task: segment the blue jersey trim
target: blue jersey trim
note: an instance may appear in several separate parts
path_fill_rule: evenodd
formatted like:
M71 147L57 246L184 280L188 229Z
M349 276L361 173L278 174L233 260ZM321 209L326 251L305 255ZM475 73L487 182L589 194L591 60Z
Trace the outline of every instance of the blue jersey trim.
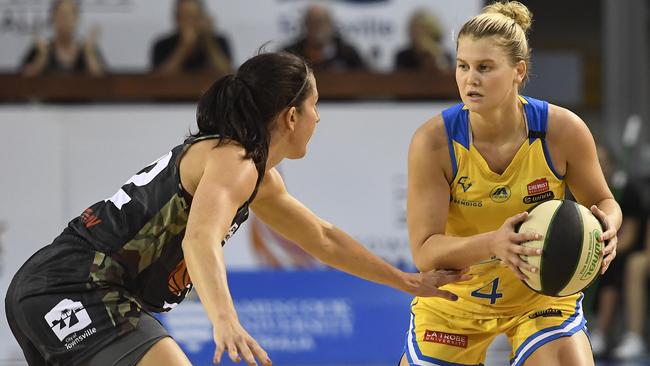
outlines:
M519 366L523 365L528 357L536 350L542 346L558 338L571 336L581 330L586 330L586 321L583 315L581 315L582 300L584 296L582 293L578 299L577 298L574 314L558 326L546 328L539 331L530 336L519 346L510 362L512 366ZM541 339L523 354L519 362L515 363L516 360L523 349L540 335L560 329L565 327L575 320L579 316L583 317L579 324L568 330L546 338Z
M526 101L524 108L526 114L529 131L537 131L546 134L548 126L548 102L525 96L522 96ZM541 138L541 141L546 162L548 166L556 177L561 180L564 178L556 170L552 162L545 138ZM533 137L529 137L529 144L531 144L537 139Z
M452 181L455 179L458 169L454 148L453 141L456 141L469 150L469 139L467 111L463 109L464 105L462 102L442 111L442 115L447 135L448 146L452 167Z

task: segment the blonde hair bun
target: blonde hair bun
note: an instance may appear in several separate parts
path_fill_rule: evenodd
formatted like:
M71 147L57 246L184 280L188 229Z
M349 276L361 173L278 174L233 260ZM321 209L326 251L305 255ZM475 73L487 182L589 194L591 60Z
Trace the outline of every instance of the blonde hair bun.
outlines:
M525 33L527 33L531 26L533 17L532 12L523 4L517 1L508 1L504 2L496 2L487 6L483 10L483 14L494 13L501 14L513 20L522 28Z

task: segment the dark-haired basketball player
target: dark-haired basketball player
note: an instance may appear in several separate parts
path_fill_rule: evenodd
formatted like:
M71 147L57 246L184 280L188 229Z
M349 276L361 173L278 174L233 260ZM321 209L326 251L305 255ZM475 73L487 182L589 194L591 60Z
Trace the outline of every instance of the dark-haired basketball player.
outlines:
M526 79L530 55L526 34L532 19L529 10L519 2L497 2L486 7L482 13L466 22L458 34L456 79L462 103L445 110L419 128L411 142L409 160L407 220L414 261L419 269L472 267L473 280L443 287L460 295L457 302L443 302L436 299L415 298L412 305L412 315L402 365L481 365L484 361L487 347L499 333L507 334L512 347L510 365L557 366L594 365L581 306L582 294L557 298L540 295L527 288L519 279L526 278L519 268L535 269L520 258L519 254L538 255L537 249L520 246L521 242L533 240L537 234L515 232L514 225L526 219L526 210L535 204L551 198L563 199L567 184L580 203L590 208L606 228L602 239L608 241L601 270L605 271L616 254L616 233L621 223L621 212L606 183L597 160L593 138L582 120L566 109L536 99L519 96L519 89Z
M248 365L272 364L267 354L240 324L227 285L222 245L246 219L250 208L268 225L329 265L369 280L385 284L419 296L440 296L454 300L454 294L436 289L441 285L468 278L457 271L432 271L416 274L404 273L387 264L343 232L315 215L289 194L274 167L285 158L294 159L303 157L319 117L316 107L318 96L314 75L301 58L285 53L269 53L255 56L243 64L236 74L219 79L202 97L197 108L198 132L132 177L111 197L93 204L70 223L60 236L29 259L14 277L5 299L8 321L30 365L191 365L180 348L149 313L169 310L182 301L191 287L195 287L214 329L215 361L219 362L224 352L234 361L244 360Z

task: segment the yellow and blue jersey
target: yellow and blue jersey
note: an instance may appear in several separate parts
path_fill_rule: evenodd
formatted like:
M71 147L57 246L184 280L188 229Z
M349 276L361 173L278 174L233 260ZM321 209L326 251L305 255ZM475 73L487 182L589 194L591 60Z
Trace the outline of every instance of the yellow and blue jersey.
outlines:
M461 103L445 110L442 114L447 135L453 174L450 190L449 210L445 231L445 235L465 237L498 229L507 218L524 211L545 200L565 198L565 183L562 177L554 168L546 145L545 136L547 125L548 103L528 97L519 97L524 109L529 138L522 144L505 170L501 174L492 171L478 150L473 146L469 122L469 110ZM443 288L459 295L459 301L436 304L454 314L464 314L475 317L511 316L553 299L535 293L528 288L504 265L498 259L490 259L474 265L469 269L474 279L458 284L450 284ZM432 300L422 298L425 303Z
M454 302L435 297L414 299L411 309L411 320L406 339L405 352L409 365L482 365L485 359L487 347L498 334L506 333L512 346L510 365L521 366L537 348L560 337L570 336L584 329L586 321L581 307L582 293L560 298L546 296L536 293L524 285L513 272L494 257L470 266L470 273L474 275L471 280L441 287L458 295L459 299ZM566 183L554 167L545 140L548 118L548 103L528 97L519 97L524 109L528 138L521 145L510 163L502 173L492 171L484 158L472 143L468 109L461 103L442 112L454 177L450 184L450 199L445 234L451 236L470 236L498 229L507 218L529 209L539 202L551 199L564 199Z

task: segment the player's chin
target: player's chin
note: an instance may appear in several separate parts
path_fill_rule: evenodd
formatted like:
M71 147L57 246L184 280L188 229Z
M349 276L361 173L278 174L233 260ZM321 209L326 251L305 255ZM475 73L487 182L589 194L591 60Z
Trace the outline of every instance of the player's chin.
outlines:
M291 159L300 159L306 156L307 152L307 148L305 146L305 148L298 151L293 152L286 158Z

